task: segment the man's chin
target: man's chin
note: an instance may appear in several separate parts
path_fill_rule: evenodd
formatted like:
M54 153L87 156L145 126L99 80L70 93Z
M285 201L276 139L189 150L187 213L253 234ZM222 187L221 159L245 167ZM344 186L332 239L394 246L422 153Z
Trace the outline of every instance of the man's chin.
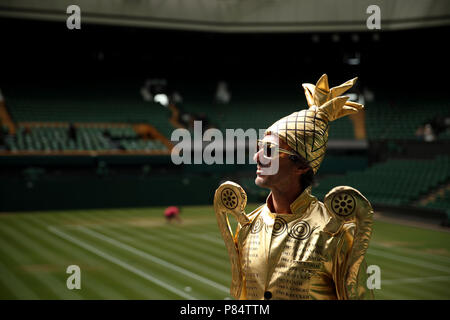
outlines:
M266 188L268 187L267 184L266 177L268 176L262 176L258 175L255 179L255 184L260 187Z

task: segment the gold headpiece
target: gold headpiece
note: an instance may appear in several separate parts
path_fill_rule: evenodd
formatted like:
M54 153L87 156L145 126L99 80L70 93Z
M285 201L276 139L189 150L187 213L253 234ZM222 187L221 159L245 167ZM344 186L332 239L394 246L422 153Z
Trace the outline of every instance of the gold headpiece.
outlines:
M302 84L309 108L294 113L281 119L276 122L266 130L266 134L276 134L288 144L292 149L297 151L309 164L315 174L319 168L325 154L328 137L329 122L353 113L363 109L363 105L354 102L348 101L349 97L341 95L353 86L357 79L356 77L336 87L329 89L328 78L325 73L318 81L316 85L308 83Z

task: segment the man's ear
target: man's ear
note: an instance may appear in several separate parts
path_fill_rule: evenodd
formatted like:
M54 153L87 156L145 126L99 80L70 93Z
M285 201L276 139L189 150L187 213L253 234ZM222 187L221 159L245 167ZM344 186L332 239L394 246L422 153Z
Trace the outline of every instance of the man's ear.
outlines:
M303 168L297 167L295 170L295 171L299 176L304 174L310 170L312 169L308 167L307 168Z
M295 173L299 175L299 176L305 173L309 170L311 170L312 169L308 166L303 165L305 164L300 164L298 160L299 160L298 157L297 157L293 155L289 155L289 159L292 161L296 163Z

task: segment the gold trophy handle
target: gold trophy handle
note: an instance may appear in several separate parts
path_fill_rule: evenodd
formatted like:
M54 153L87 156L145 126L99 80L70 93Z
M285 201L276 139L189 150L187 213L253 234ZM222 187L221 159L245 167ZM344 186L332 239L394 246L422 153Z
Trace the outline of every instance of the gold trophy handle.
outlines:
M244 211L247 203L247 196L243 188L239 185L230 181L226 181L225 183L221 184L215 193L214 200L214 208L219 228L225 243L230 259L232 275L232 282L230 290L231 295L236 298L239 298L242 287L242 280L243 278L238 247L228 219L228 214L232 214L234 216L241 227L250 222Z

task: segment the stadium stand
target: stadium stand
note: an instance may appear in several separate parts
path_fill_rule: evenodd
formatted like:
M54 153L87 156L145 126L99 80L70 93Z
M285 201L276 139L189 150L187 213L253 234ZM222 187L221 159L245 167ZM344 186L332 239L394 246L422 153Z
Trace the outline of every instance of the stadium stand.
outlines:
M438 195L434 201L431 201L424 206L428 208L438 209L442 209L446 210L450 208L450 190L447 190L446 192L441 195Z
M184 102L170 108L166 108L157 103L143 101L138 93L138 81L133 84L121 85L106 83L99 85L79 85L74 89L57 89L48 91L41 87L5 88L4 93L11 118L17 123L32 121L69 123L80 122L113 123L117 122L134 123L149 123L168 139L176 125L170 118L175 112L181 115L186 112L196 115L204 114L212 126L224 131L228 128L241 128L245 130L251 128L267 128L274 120L306 106L301 87L294 83L263 84L265 83L252 84L235 81L230 83L232 94L231 102L227 104L220 104L214 101L214 85L212 81L204 83L200 82L183 85L173 81L175 86L182 87ZM377 92L376 99L365 104L367 140L418 140L423 139L419 132L422 126L436 118L448 116L449 104L447 100L437 97L430 100L423 97L408 97L404 95L392 97L388 94L381 94ZM355 131L350 117L345 117L333 122L329 139L344 140L355 139ZM450 139L450 130L445 130L436 135L438 139ZM125 148L136 149L137 145L124 143ZM102 144L101 139L98 143L100 148Z
M448 115L450 108L448 100L436 98L431 99L404 97L398 97L393 101L387 98L383 99L382 98L370 105L366 110L367 127L369 139L416 139L421 138L416 135L417 130L427 122L437 117L443 117ZM438 137L445 138L445 135Z
M167 120L170 114L169 110L156 103L143 101L139 94L139 83L124 84L106 83L102 80L103 84L77 84L72 87L65 86L60 88L55 85L44 85L12 87L8 86L3 89L6 103L14 122L40 121L59 122L140 122L147 120L153 123L164 132L171 129Z
M417 205L428 208L442 210L447 210L450 214L450 183L441 185L437 188L431 193L425 197L417 201Z
M303 89L296 83L262 84L242 84L238 82L231 82L229 86L232 92L232 97L230 103L221 105L214 102L214 89L211 85L201 84L184 88L183 96L185 101L182 105L182 109L194 114L207 113L209 119L213 126L223 131L227 128L267 128L273 121L307 106L303 93ZM376 99L365 103L365 112L367 140L424 140L418 132L422 126L428 122L433 122L433 119L449 116L450 104L444 97L436 96L430 99L420 95L403 94L392 96L380 89L376 91ZM332 123L329 139L344 140L355 139L355 131L350 117L344 117ZM450 139L450 129L437 135L437 139Z
M95 86L83 85L63 89L56 87L50 90L44 86L38 86L8 87L3 90L7 109L17 128L15 133L8 131L8 127L3 125L6 148L12 152L33 151L101 151L114 150L137 151L168 151L170 145L166 137L170 137L173 127L169 121L171 111L157 103L143 101L139 95L138 86L128 85L118 85L110 83L103 83ZM154 134L142 137L136 126L140 124L150 124ZM74 132L70 135L70 126L74 126Z
M397 206L404 205L408 205L439 185L449 180L450 176L450 157L446 155L444 156L438 156L431 160L393 159L387 161L383 163L378 163L362 171L352 171L342 176L324 178L320 181L319 185L314 188L314 192L319 198L323 198L328 191L335 186L344 185L349 185L358 189L375 204L392 205Z
M6 145L9 150L14 151L59 151L92 150L96 151L115 150L146 150L150 151L155 150L167 150L167 148L160 140L145 140L140 138L132 125L124 124L118 127L113 124L99 125L94 125L78 124L74 130L74 137L70 137L70 125L64 124L57 126L52 126L44 123L31 127L19 126L16 136L11 135L6 138Z

